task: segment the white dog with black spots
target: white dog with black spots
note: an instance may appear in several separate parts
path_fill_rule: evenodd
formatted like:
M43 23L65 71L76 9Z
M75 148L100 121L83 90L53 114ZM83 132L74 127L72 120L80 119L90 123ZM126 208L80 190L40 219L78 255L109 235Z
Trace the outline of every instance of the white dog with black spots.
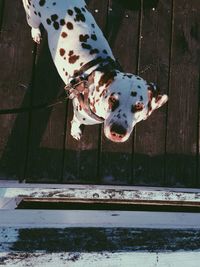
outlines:
M74 114L72 122L71 131L72 136L76 139L80 139L82 132L80 127L82 124L86 125L90 125L104 122L104 132L107 138L115 142L123 142L128 139L134 127L139 121L147 119L152 112L166 103L168 99L167 95L160 95L157 88L140 77L133 74L121 72L117 67L109 66L110 61L115 62L115 58L107 41L88 9L84 0L23 0L23 4L26 12L28 24L31 26L32 39L39 44L41 39L40 24L46 29L48 36L48 42L51 54L59 74L66 85L76 76L80 69L84 70L80 77L90 81L86 89L84 86L85 82L80 83L73 88L79 93L71 94L74 108ZM87 101L83 99L85 94L87 88ZM97 64L90 64L92 62Z

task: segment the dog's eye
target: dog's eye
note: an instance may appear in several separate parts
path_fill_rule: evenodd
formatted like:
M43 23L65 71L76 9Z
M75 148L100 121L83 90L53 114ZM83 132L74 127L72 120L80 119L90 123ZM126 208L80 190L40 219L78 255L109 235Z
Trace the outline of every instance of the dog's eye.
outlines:
M114 97L115 96L110 96L109 101L109 108L112 112L118 108L119 104L119 100Z
M140 102L139 102L134 105L132 105L131 110L132 113L137 113L135 112L142 111L144 108L144 104Z

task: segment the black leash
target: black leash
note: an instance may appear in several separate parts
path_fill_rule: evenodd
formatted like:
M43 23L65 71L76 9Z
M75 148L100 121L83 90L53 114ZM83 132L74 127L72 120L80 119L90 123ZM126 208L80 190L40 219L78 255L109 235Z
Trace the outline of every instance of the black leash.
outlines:
M65 92L65 96L60 97L55 101L49 103L45 103L38 105L32 106L25 108L20 108L6 109L0 110L0 115L11 114L16 114L29 112L33 110L35 110L46 109L51 108L59 104L61 104L67 101L68 97L68 95L67 97Z
M67 88L69 87L73 89L73 88L77 86L77 78L79 83L81 79L85 80L85 77L82 77L83 73L96 65L100 64L101 65L96 68L100 70L105 70L108 65L111 66L116 69L121 70L121 66L117 60L116 61L111 58L103 58L99 57L95 59L83 65L81 69L75 73L74 78L71 80L69 85L65 86L64 96L61 95L61 96L56 99L57 100L49 103L44 103L39 105L31 106L26 108L22 108L4 109L0 110L0 115L11 114L16 114L29 112L35 110L46 109L51 108L59 104L66 102L68 98L70 98L69 92L66 89Z

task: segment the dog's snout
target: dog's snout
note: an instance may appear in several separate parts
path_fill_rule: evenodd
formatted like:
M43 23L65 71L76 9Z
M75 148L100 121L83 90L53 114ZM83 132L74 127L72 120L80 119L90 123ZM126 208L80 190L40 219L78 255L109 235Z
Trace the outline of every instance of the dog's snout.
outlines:
M110 133L111 133L113 139L119 140L123 138L126 134L127 132L125 128L121 125L117 124L113 124L110 129Z

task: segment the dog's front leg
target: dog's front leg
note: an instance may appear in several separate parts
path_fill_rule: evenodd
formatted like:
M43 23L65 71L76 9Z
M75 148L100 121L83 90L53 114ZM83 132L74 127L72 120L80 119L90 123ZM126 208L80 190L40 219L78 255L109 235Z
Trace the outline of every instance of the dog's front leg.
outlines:
M32 26L31 33L32 37L34 41L38 44L40 44L41 38L41 32L39 28L33 28Z
M41 23L39 16L38 16L34 13L36 12L34 6L35 5L31 5L31 2L26 0L23 0L24 10L25 8L27 22L28 24L31 28L31 35L34 41L39 44L41 40L41 32L39 27Z
M80 139L82 135L82 131L80 127L81 127L81 123L80 122L76 116L75 113L71 122L71 134L73 137L74 138L77 140L81 140Z
M39 27L40 25L40 21L38 20L36 20L27 15L27 21L29 25L31 28L31 35L33 40L38 44L40 44L41 38L41 32Z

